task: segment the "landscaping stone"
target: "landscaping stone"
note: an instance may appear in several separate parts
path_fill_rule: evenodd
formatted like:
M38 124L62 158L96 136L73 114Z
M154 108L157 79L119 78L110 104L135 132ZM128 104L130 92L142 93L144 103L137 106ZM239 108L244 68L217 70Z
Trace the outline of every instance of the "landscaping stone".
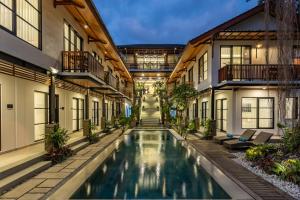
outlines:
M241 165L253 173L261 177L265 180L272 184L278 188L284 191L293 197L297 199L300 199L300 187L297 185L290 182L285 181L279 178L278 176L274 175L270 175L266 173L261 169L259 167L255 166L249 161L245 159L245 153L237 152L239 153L232 153L236 158L233 159L235 162Z

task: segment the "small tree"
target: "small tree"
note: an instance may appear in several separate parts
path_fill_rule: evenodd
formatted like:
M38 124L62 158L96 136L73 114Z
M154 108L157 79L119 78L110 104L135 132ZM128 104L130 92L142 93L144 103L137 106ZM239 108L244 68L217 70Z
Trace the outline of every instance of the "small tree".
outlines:
M169 106L167 94L167 91L165 82L161 81L158 81L153 84L154 90L154 94L158 96L160 101L161 112L162 124L164 124L166 116L167 117L168 114L167 114Z
M181 131L184 130L187 125L186 122L186 120L183 121L183 112L187 109L189 102L195 99L198 95L198 91L193 87L189 84L182 84L177 86L176 86L173 91L173 94L172 99L178 113L179 113L178 118L179 128Z
M119 117L119 122L122 128L122 133L124 133L124 130L125 132L127 126L129 125L130 119L128 116L127 118L124 112L122 112L120 118Z

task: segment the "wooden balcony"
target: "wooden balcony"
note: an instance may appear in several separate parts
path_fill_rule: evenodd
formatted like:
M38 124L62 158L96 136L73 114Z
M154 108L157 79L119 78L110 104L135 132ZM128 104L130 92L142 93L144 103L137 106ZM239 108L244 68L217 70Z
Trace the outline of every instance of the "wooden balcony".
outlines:
M117 80L111 73L106 71L105 74L104 80L106 84L107 84L118 90L119 90L119 84L117 84Z
M131 72L172 72L175 66L175 64L173 63L164 64L156 63L147 63L141 64L131 63L127 63L128 67L128 70Z
M104 68L100 63L100 62L93 57L89 52L83 51L63 51L62 54L62 64L63 62L62 70L63 72L82 73L89 73L93 75L102 80L104 80Z
M219 70L219 83L229 81L237 81L235 82L244 81L276 81L283 80L283 74L291 80L291 81L296 80L300 80L300 65L280 65L272 64L268 65L254 64L249 64L245 65L227 65ZM287 70L284 68L288 68Z

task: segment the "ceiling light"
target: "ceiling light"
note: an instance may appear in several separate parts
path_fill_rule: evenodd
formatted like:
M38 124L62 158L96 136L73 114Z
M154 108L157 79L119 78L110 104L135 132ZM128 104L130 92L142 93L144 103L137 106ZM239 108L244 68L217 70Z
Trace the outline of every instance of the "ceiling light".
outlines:
M142 76L145 76L143 73Z
M268 88L264 87L261 89L265 90Z
M87 23L86 25L85 23L84 28L87 29L88 27Z
M161 74L157 74L158 78L160 75Z

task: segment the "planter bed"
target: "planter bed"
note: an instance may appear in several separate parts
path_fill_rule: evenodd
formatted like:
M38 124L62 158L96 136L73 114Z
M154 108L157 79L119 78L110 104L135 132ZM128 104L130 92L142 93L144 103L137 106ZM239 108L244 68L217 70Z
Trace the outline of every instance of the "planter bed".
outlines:
M236 158L233 159L235 162L241 165L253 173L261 177L275 186L280 189L284 191L296 199L300 199L300 187L297 185L293 183L286 181L283 180L279 177L273 174L272 175L268 174L261 169L257 166L256 166L251 162L245 159L245 153L239 152L237 153L232 153Z

